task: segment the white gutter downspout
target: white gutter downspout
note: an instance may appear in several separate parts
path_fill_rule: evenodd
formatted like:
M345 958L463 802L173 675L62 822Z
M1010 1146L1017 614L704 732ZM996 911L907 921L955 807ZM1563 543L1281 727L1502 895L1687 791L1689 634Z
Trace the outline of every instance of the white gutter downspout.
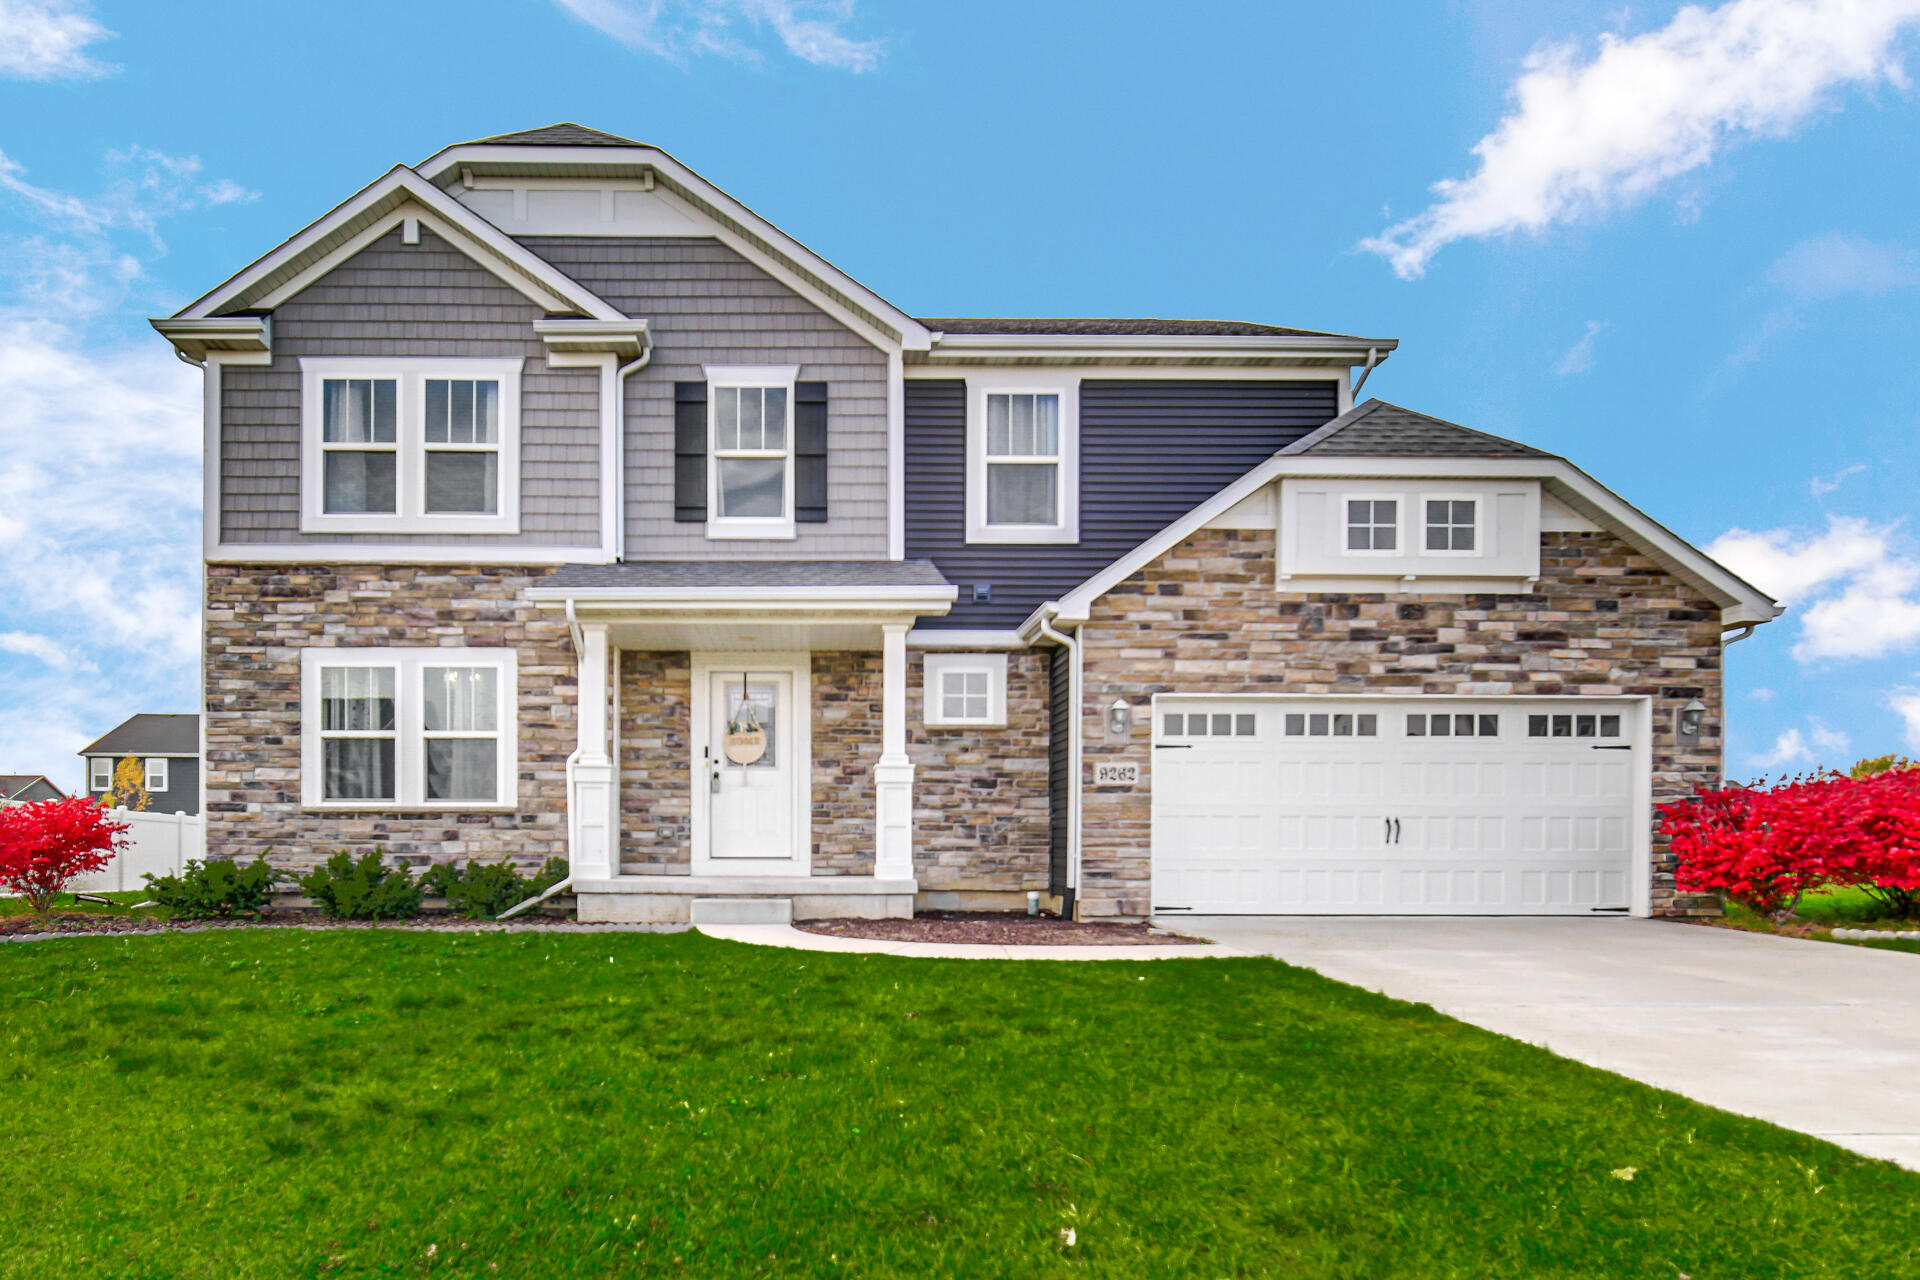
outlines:
M582 750L582 745L577 745L566 759L564 768L568 813L567 831L569 859L569 872L566 877L542 893L515 905L496 919L504 920L518 914L573 886L572 856L577 840L577 817L573 805L575 769ZM578 667L583 650L583 637L577 620L575 602L569 598L565 604L565 616Z
M1728 639L1723 631L1722 639L1722 649L1747 638L1754 634L1759 624L1745 624L1740 627L1739 633Z
M1070 656L1069 697L1072 710L1068 742L1069 774L1067 838L1067 887L1074 895L1074 919L1080 916L1081 846L1083 772L1084 700L1082 690L1082 653L1077 637L1055 629L1051 621L1059 612L1058 602L1050 602L1042 607L1036 629L1038 634L1062 646Z
M1367 358L1359 379L1352 387L1350 393L1350 399L1357 400L1360 392L1371 373L1378 366L1378 348L1369 346Z
M647 344L638 358L616 369L614 380L614 422L616 437L616 472L613 485L614 501L615 561L624 560L626 547L626 512L624 496L626 438L625 419L626 379L651 363L652 338L649 332ZM569 620L575 631L576 654L580 653L577 624L572 621L571 607L569 603Z

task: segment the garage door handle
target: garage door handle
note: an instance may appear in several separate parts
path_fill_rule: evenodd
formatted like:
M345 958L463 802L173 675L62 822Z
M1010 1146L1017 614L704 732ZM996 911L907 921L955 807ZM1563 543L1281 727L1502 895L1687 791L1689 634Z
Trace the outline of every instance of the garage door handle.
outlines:
M1629 751L1633 749L1630 745L1596 745L1591 748L1595 750L1616 751Z
M1382 819L1385 825L1383 843L1390 844L1396 844L1400 843L1401 825L1399 819L1389 818Z
M1160 749L1191 749L1192 744L1157 743L1156 746Z

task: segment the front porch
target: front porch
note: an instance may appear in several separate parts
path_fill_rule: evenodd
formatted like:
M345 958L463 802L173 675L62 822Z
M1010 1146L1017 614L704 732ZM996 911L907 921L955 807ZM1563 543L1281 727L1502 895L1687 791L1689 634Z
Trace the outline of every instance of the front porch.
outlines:
M945 612L956 593L930 565L894 562L629 564L562 570L530 594L544 606L564 610L578 654L579 743L567 765L570 861L581 920L653 923L752 923L843 916L909 916L916 892L912 832L914 768L907 755L908 633L920 618Z

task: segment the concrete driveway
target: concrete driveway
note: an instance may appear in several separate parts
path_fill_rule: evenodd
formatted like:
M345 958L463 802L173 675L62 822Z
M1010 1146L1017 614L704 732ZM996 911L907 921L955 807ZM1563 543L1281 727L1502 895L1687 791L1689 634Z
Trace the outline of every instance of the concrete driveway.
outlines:
M1920 956L1635 919L1428 919L1252 917L1166 919L1167 926L1306 967L1337 980L1436 1008L1443 1013L1571 1058L1720 1107L1815 1135L1856 1151L1920 1170Z

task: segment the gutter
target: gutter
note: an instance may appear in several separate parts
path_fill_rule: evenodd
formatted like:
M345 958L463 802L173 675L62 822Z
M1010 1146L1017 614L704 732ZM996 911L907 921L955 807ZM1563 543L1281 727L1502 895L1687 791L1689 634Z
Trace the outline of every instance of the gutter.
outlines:
M1071 900L1071 909L1064 912L1069 918L1079 918L1081 868L1083 787L1082 743L1084 712L1082 654L1077 635L1061 632L1052 625L1059 611L1056 603L1049 602L1038 611L1033 622L1033 632L1062 646L1070 656L1069 695L1071 714L1068 744L1068 769L1067 874L1066 894Z

